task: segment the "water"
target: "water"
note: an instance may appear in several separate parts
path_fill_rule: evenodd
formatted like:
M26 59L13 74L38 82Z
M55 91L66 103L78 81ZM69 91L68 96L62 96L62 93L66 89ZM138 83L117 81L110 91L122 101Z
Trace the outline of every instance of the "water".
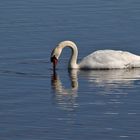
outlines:
M140 136L140 101L140 69L124 70L94 71L67 71L67 64L70 54L69 50L64 50L58 66L57 72L53 75L50 62L50 55L51 51L59 41L66 40L72 40L76 42L79 50L79 61L83 57L96 50L101 49L118 49L130 51L136 54L140 54L139 43L140 45L140 2L137 0L125 0L121 1L109 0L85 0L77 0L73 1L63 0L56 1L56 0L23 0L5 0L0 2L0 91L0 139L5 140L54 140L83 140L87 139L104 140L132 139L138 140Z

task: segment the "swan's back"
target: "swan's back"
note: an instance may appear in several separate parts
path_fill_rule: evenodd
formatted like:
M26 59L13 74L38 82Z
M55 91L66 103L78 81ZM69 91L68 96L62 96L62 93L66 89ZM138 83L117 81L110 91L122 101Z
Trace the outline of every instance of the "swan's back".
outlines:
M106 50L100 50L98 51L97 51L89 55L83 59L79 65L81 69L106 69L123 68L127 68L140 67L140 56L136 55L133 54L125 51Z

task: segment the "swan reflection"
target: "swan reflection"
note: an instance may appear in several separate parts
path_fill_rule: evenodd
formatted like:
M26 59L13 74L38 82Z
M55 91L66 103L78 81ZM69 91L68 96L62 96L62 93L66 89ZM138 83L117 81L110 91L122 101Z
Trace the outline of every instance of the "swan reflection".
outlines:
M108 89L111 91L112 91L115 89L119 90L119 92L123 93L123 87L129 88L135 86L135 82L136 80L140 80L140 69L122 69L120 70L101 70L89 71L75 70L71 70L69 73L69 75L71 83L71 87L68 89L65 88L62 83L59 77L60 76L55 73L53 74L52 79L52 88L54 89L55 93L55 101L59 104L61 108L66 109L71 109L71 110L78 106L76 102L77 93L78 87L78 79L81 86L79 87L80 89L78 90L82 90L90 87L94 87L95 90L97 86L98 86L107 93ZM84 87L87 85L84 85L83 81L85 81L89 83L89 85L88 87ZM122 92L120 91L121 89L122 91Z
M97 85L104 86L112 86L113 88L113 85L117 86L119 88L122 86L128 86L133 85L134 81L139 80L140 80L140 69L138 68L136 69L125 69L111 70L89 71L80 71L80 74L79 75L86 78L91 83L93 83Z
M52 76L52 80L51 81L53 90L55 91L55 100L61 109L68 110L72 110L76 107L78 106L75 100L76 100L77 94L78 86L77 71L75 70L71 70L73 71L69 71L69 75L71 83L71 87L67 89L64 87L59 77L55 71L54 72Z

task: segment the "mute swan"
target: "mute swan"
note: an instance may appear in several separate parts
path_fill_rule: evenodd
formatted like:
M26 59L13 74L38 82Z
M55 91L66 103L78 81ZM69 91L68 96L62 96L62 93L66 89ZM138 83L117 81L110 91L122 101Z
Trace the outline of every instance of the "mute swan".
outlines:
M108 50L100 50L96 51L89 55L83 58L83 59L78 65L77 62L78 50L76 45L74 42L70 41L62 41L62 43L61 41L55 49L54 48L51 54L51 61L53 64L53 69L55 70L58 59L62 51L65 47L67 47L71 48L72 52L72 55L71 55L68 67L70 69L118 69L131 68L140 67L140 56L133 54L129 52L124 51Z

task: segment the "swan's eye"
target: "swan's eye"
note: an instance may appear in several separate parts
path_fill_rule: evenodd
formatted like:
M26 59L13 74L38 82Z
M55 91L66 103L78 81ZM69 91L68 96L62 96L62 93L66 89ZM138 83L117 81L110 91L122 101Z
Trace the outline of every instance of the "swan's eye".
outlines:
M54 57L55 56L51 57L50 61L53 62Z
M52 58L51 56L51 62L53 62L56 57L55 58L55 54Z
M51 62L57 64L57 60L58 61L56 57L55 58L55 54L52 58L51 56Z

